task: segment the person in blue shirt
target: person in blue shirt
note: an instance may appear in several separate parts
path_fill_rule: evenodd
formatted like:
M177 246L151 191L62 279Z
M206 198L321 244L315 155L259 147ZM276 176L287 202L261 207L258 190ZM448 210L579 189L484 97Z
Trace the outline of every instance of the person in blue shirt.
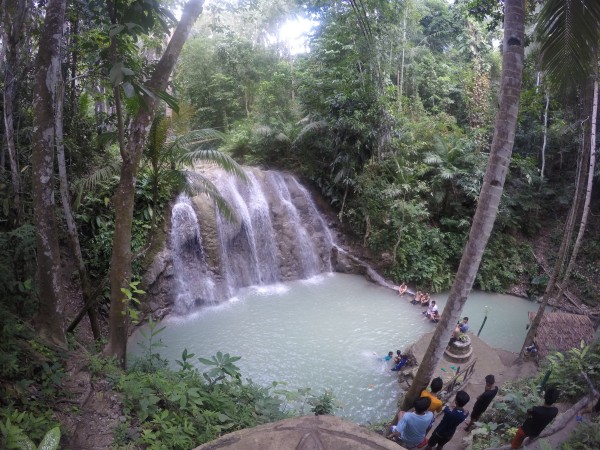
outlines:
M444 417L440 423L435 429L432 434L425 449L430 450L434 448L438 450L442 450L445 444L451 440L457 428L469 415L468 411L464 411L464 406L469 402L470 398L467 392L460 390L456 395L453 410L446 406L443 411Z
M420 397L414 403L415 412L405 412L401 411L398 415L398 424L391 427L391 432L387 437L390 439L396 440L407 449L411 449L415 448L425 440L426 433L429 426L433 420L433 413L428 411L431 401L429 397Z
M390 361L393 357L393 352L391 351L389 351L387 356L384 357L384 361Z

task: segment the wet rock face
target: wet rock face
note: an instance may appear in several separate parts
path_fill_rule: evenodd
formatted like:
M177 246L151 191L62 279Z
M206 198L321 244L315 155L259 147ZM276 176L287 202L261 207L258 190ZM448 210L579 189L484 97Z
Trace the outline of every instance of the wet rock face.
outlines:
M236 216L231 222L217 212L212 202L204 195L189 198L183 195L176 200L172 208L169 236L165 249L158 254L144 277L145 286L153 309L168 306L176 313L184 314L200 306L217 303L233 296L241 287L307 278L332 269L331 256L334 245L331 232L306 189L291 175L278 172L245 169L249 181L244 182L222 172L214 171L207 173Z

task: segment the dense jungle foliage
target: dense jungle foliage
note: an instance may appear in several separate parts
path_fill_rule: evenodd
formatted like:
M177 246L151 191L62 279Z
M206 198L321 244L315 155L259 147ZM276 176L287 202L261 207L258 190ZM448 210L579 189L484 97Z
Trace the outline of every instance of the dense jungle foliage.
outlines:
M219 193L186 170L193 161L216 162L235 171L233 162L293 172L322 193L348 234L369 251L373 262L387 278L436 293L450 288L468 235L487 164L500 93L502 3L491 0L320 1L274 0L207 1L183 48L167 88L152 90L146 86L160 66L183 3L177 0L73 1L3 0L1 4L2 138L0 157L0 420L2 435L17 439L22 431L37 444L58 423L53 405L64 398L63 384L70 352L83 346L91 353L89 369L109 378L114 363L95 356L105 342L111 307L110 274L115 239L117 199L124 179L124 161L136 167L131 239L124 244L131 253L131 273L119 274L133 288L121 290L131 303L131 315L136 317L137 282L164 241L163 223L171 201L181 190L205 191L220 203ZM526 57L514 150L497 220L474 286L485 291L525 293L533 299L541 295L558 254L569 209L585 192L576 190L579 168L589 165L591 107L595 100L590 83L561 84L542 69L538 36L539 2L528 1ZM185 382L191 410L202 389L202 402L211 403L226 390L229 400L204 414L203 436L179 436L182 448L232 429L229 410L242 398L247 400L246 427L289 414L279 398L265 388L243 383L235 370L216 383L185 365L185 357L178 373L154 366L142 376L118 372L110 384L123 393L127 408L142 435L120 435L121 443L154 444L189 419L153 409L158 402L183 401L174 386ZM56 222L57 256L52 269L58 276L57 328L66 330L88 295L100 325L96 343L92 343L87 323L68 336L68 345L48 344L37 327L47 291L40 282L40 216L44 211ZM43 38L48 9L60 4L66 7L55 68L57 77L49 110L58 111L48 129L62 131L50 145L48 172L41 178L36 171L40 126L38 73L50 44ZM597 170L590 189L591 211L578 259L563 285L583 303L597 305L600 292L600 238ZM137 136L128 128L151 102L159 102L138 161L124 150ZM36 185L43 178L53 193L51 208L40 206ZM300 24L309 29L301 45L279 33ZM173 390L170 400L151 396L145 383ZM331 412L331 397L312 398L313 407ZM158 431L151 426L172 421L173 429ZM64 153L65 176L54 154ZM81 250L84 271L79 270L75 247Z

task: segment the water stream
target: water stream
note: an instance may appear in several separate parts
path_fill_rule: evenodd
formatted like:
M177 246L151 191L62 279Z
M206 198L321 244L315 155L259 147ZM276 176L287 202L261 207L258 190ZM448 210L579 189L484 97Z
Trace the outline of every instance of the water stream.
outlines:
M396 374L390 371L390 364L379 359L391 350L404 349L435 326L422 318L422 308L410 304L405 297L400 297L393 291L374 284L359 276L328 273L305 280L242 289L233 299L218 305L204 308L184 317L170 317L162 323L167 327L160 335L166 346L160 353L172 362L180 358L184 347L201 357L209 357L219 351L242 357L238 364L244 378L250 378L262 385L268 385L273 381L286 381L288 389L310 387L316 395L330 388L343 408L335 414L360 424L389 418L394 411L399 390ZM488 320L481 334L482 338L495 347L518 352L526 333L527 311L535 310L536 304L510 296L474 292L468 300L463 314L470 316L471 330L476 333L482 323L486 307L489 307ZM131 339L129 348L134 355L139 349L136 343L140 336L136 333ZM445 295L436 295L435 299L443 307ZM200 371L207 368L197 362Z

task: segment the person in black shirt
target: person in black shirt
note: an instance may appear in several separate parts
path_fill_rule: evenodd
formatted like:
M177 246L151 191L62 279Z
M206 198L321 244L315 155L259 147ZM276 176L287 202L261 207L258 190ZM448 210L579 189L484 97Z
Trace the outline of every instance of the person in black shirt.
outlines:
M498 392L498 388L495 384L495 376L490 374L485 377L485 381L486 383L484 392L478 397L473 407L469 422L465 428L466 431L470 431L473 425L480 417L486 410Z
M470 396L463 390L457 392L455 399L455 407L451 410L447 405L443 411L444 417L440 423L433 432L429 440L425 450L431 450L435 448L438 450L442 450L444 446L454 435L457 427L467 418L469 413L464 410L464 406L469 402Z
M545 391L544 398L545 402L543 406L538 406L531 408L528 412L527 419L517 431L511 442L511 449L519 449L527 436L531 439L538 437L547 425L555 418L558 413L558 409L552 406L559 397L559 392L555 387L551 387Z

